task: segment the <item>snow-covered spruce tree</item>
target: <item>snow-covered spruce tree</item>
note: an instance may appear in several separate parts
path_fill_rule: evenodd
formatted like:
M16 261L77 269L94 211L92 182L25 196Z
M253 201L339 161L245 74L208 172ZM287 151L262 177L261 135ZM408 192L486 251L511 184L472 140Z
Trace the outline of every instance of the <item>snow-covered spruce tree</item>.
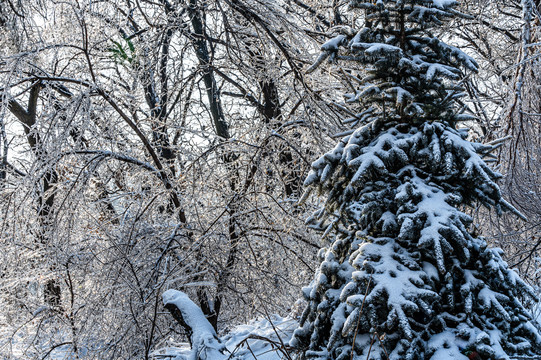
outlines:
M497 211L510 210L521 215L502 198L496 180L501 176L490 169L483 159L496 147L466 140L467 130L455 128L458 122L472 119L458 102L462 92L460 82L465 72L477 70L476 62L462 51L439 40L431 32L446 19L457 15L454 0L380 0L369 2L351 0L350 7L364 12L365 26L359 31L345 31L322 46L322 54L311 71L327 58L343 63L359 64L359 75L351 71L350 78L358 80L359 90L345 97L359 115L347 121L359 124L329 152L314 163L305 185L326 195L325 206L309 220L315 227L325 231L324 235L332 239L331 244L320 252L321 264L312 283L304 292L308 303L291 343L307 359L401 359L508 359L511 354L533 354L541 352L541 337L523 303L535 299L535 294L502 259L501 251L490 248L470 231L472 218L459 209L480 203Z

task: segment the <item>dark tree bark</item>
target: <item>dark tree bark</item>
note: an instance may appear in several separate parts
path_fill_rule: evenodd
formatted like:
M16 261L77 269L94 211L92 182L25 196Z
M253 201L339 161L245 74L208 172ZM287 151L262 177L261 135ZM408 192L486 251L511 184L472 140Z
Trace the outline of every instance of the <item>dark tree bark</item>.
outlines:
M189 0L188 12L195 37L192 42L199 64L208 99L210 111L215 132L222 140L230 140L229 126L225 118L220 99L221 95L217 85L212 65L211 53L207 44L207 35L204 28L204 11L199 5L197 0ZM216 329L226 286L232 270L237 260L237 251L240 239L238 231L237 216L237 198L229 202L228 221L229 248L226 262L218 275L216 290L213 300L206 289L197 290L198 299L203 312L212 326ZM230 189L234 195L237 190L237 180L239 176L235 163L237 156L233 153L226 149L221 156L222 161L231 174L230 179Z
M35 128L37 121L37 106L39 98L39 94L42 88L42 84L38 81L31 86L28 103L26 110L14 99L9 100L8 107L11 112L22 124L27 138L28 143L37 161L42 161L48 157L47 151L39 133ZM40 247L44 247L49 246L52 240L51 235L53 228L54 207L55 197L55 186L58 180L58 175L54 167L50 166L46 170L41 179L41 186L37 189L38 195L37 203L38 207L37 212L40 228L38 237ZM51 306L58 307L61 305L61 288L56 279L49 279L44 286L44 301ZM55 270L53 265L51 271Z

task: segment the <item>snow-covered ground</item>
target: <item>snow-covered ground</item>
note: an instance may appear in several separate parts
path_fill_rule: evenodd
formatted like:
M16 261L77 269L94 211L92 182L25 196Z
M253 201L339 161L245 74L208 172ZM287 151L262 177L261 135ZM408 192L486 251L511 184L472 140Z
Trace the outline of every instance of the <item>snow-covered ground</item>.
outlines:
M253 360L275 360L288 358L287 350L287 346L294 330L298 326L298 322L291 318L284 318L277 315L271 315L269 319L261 319L255 320L247 324L236 327L228 334L219 339L225 346L225 358ZM153 355L156 360L186 360L191 358L192 352L188 343L181 343L174 346L165 347L154 352ZM172 339L171 344L175 344Z
M225 347L223 359L270 360L286 359L289 357L284 352L294 330L298 324L297 320L272 314L269 319L259 319L235 328L228 334L220 338ZM10 336L1 336L0 347L4 350L0 355L0 359L18 359L41 358L47 353L46 359L57 360L66 360L75 359L71 345L56 346L50 353L42 349L50 349L51 343L41 344L42 348L27 349L19 345L23 344L29 334L22 332L14 338ZM152 356L154 360L187 360L193 358L193 353L188 343L181 343L174 339L169 339L168 345L153 352ZM18 338L24 334L24 338Z

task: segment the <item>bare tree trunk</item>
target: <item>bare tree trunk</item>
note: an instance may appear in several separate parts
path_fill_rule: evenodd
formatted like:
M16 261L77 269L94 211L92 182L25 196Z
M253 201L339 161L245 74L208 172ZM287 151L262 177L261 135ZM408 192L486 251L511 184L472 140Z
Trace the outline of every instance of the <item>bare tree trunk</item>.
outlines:
M211 325L216 329L226 285L237 260L237 251L240 239L238 230L237 215L238 204L237 185L239 174L235 164L237 156L226 148L221 157L222 161L230 173L230 189L234 197L229 203L228 210L228 224L229 246L227 259L218 276L215 297L210 301L208 292L200 288L197 292L201 308ZM197 0L190 0L188 10L193 30L197 37L192 42L199 62L206 91L215 132L223 140L230 139L229 127L224 115L220 99L220 94L211 64L211 55L206 40L206 33L204 27L204 11L199 5Z
M48 158L46 149L41 137L35 128L37 120L37 106L39 95L42 85L40 82L36 82L31 88L27 108L25 109L14 99L9 100L8 107L12 114L22 123L27 139L29 145L37 161L42 162ZM37 189L38 195L38 220L40 225L39 238L40 247L49 247L52 240L51 235L54 229L53 219L54 215L55 185L58 180L58 175L54 167L47 167L44 174L41 179L41 187ZM56 279L48 279L44 287L44 301L51 306L58 307L61 305L61 288ZM54 266L49 270L54 271Z

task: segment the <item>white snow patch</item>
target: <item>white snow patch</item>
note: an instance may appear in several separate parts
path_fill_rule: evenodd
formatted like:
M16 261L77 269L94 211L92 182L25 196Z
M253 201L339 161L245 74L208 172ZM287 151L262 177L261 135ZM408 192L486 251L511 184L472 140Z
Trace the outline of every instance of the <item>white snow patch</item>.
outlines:
M438 8L441 9L447 9L457 5L457 1L455 0L432 0L433 4L433 6Z

